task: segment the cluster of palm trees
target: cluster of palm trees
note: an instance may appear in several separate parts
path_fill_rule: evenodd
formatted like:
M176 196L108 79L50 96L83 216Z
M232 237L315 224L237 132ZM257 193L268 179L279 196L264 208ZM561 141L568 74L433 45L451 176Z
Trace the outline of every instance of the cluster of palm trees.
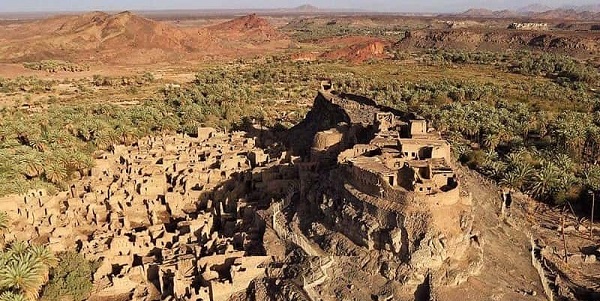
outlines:
M470 165L503 184L529 193L539 199L561 202L569 198L578 198L585 189L591 188L590 184L599 179L597 173L585 173L600 157L600 126L594 113L564 112L560 113L532 110L530 106L522 103L502 102L491 104L484 102L465 102L440 106L422 106L422 113L435 122L435 126L444 132L458 134L459 139L454 139L455 144L471 145L475 143L479 147L455 147Z
M7 301L36 300L39 296L41 288L49 279L49 275L50 269L56 267L58 263L57 259L54 255L47 247L34 245L24 242L17 241L12 243L7 247L0 245L0 301ZM9 222L6 213L0 212L0 233L7 230Z
M472 64L493 65L502 70L532 76L541 76L550 78L563 85L571 87L579 87L578 83L598 85L600 78L597 70L589 65L577 61L571 57L563 55L548 53L535 53L528 51L521 51L500 53L488 52L470 52L451 50L436 50L428 51L424 56L425 60L435 63Z
M52 90L54 86L58 83L58 81L52 80L47 80L41 79L37 77L31 76L19 76L19 77L8 79L0 77L0 93L11 93L23 91L33 93L48 91Z
M139 75L128 76L114 77L98 75L94 75L92 78L92 84L95 86L106 86L110 87L125 86L142 86L146 84L151 83L156 79L153 74L149 72L144 73Z
M23 64L24 67L29 69L36 70L40 70L53 73L60 71L74 72L89 71L90 69L89 65L83 64L78 64L64 61L56 60L43 60L38 62L27 62Z

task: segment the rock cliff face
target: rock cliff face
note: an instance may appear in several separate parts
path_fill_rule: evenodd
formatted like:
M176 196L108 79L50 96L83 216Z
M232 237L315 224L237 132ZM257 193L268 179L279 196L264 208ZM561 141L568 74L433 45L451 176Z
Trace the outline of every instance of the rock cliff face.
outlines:
M571 54L594 52L598 51L600 44L600 40L598 35L583 32L571 33L568 34L556 32L542 32L530 30L501 30L491 31L476 29L453 29L449 30L418 30L407 32L406 37L394 46L400 48L451 48L463 50L481 50L492 51L504 49L520 49L558 51Z
M372 40L359 43L347 46L340 49L334 50L325 53L320 57L327 59L336 60L341 59L356 63L360 63L369 59L383 57L385 53L385 47L390 44L382 40L372 39Z

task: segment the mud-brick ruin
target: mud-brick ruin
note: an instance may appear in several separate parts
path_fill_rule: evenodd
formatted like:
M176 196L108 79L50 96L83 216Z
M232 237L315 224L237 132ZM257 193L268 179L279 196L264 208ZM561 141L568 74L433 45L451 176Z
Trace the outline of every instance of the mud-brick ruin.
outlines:
M7 241L18 239L48 244L53 251L76 250L91 260L102 260L102 264L94 276L95 291L90 299L99 300L104 298L154 300L171 296L179 299L196 300L227 300L230 295L246 289L251 280L264 273L265 268L270 259L265 253L262 246L264 222L256 213L256 206L243 199L256 187L266 187L262 191L274 191L288 188L287 178L295 179L294 168L287 168L285 153L281 160L269 158L265 153L255 147L255 139L238 132L229 134L219 133L210 128L198 128L198 138L175 136L155 137L142 139L132 146L116 146L113 151L99 154L94 168L66 191L52 196L43 191L35 191L23 196L11 196L0 199L0 210L8 212L15 223L6 237ZM277 167L267 170L268 163Z
M449 145L423 118L381 106L364 97L334 92L328 84L322 88L304 121L279 136L256 126L248 132L221 133L211 128L198 128L197 137L175 135L144 138L129 146L114 146L112 150L98 153L95 166L63 192L51 196L42 191L0 198L0 210L8 212L14 223L6 238L8 242L17 239L47 244L55 251L75 250L91 260L101 260L101 267L93 274L94 290L90 300L158 300L171 298L185 300L257 300L268 297L274 300L333 300L344 297L337 285L349 262L368 261L363 280L386 284L389 288L381 300L413 296L418 289L434 296L436 288L460 284L480 269L482 257L481 240L473 229L470 196L463 188L454 168ZM310 259L310 267L299 273L290 257L298 251ZM355 287L350 293L353 297L378 295L368 292L362 296Z
M313 137L310 150L301 144L292 145L308 159L300 166L301 192L300 200L310 203L310 208L318 208L322 218L357 245L372 250L379 250L384 257L396 259L379 267L384 278L401 282L408 291L425 282L430 282L430 286L459 284L480 268L482 253L479 238L472 228L471 197L461 186L454 168L449 145L423 118L377 105L374 101L355 95L336 93L326 84L317 97L313 108L304 121L292 130L297 137L303 136L307 140Z

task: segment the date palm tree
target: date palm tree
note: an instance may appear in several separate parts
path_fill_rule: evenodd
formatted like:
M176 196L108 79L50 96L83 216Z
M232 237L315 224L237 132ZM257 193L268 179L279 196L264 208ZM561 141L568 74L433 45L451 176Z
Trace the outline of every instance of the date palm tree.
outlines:
M568 155L563 153L559 153L554 156L554 159L556 166L560 168L560 170L567 172L573 172L575 168L575 163L574 163L572 158Z
M581 174L583 184L587 186L587 188L588 188L595 191L600 190L600 166L596 165L589 165L584 168Z
M552 192L556 189L559 183L561 176L557 166L550 162L543 162L541 166L534 174L529 182L529 186L528 191L535 197L541 199L547 200Z
M39 157L32 154L33 155L27 155L21 160L22 168L22 173L26 175L28 178L32 178L40 176L44 171L44 165L42 161Z
M484 136L483 142L483 146L490 150L495 150L501 141L501 137L497 134L489 133Z
M34 245L29 248L28 252L34 256L34 258L38 260L42 265L42 267L40 272L42 276L44 282L48 281L49 273L50 268L55 268L58 264L58 260L52 252L47 247L38 245Z
M28 301L28 300L24 295L10 291L6 291L0 294L0 301Z
M29 146L35 150L40 152L44 152L48 150L48 142L42 138L40 137L30 137L28 143L29 141Z
M80 151L74 151L71 155L70 157L66 158L66 164L68 167L68 171L77 171L81 173L82 171L93 167L94 166L94 162L92 158L88 155Z
M511 153L510 155L514 155L514 157L509 159L509 166L507 170L504 174L502 178L501 183L518 189L522 189L524 185L530 178L533 174L533 167L528 161L524 160L523 156Z
M65 166L57 162L52 162L48 164L47 164L45 168L44 175L46 179L50 182L54 184L61 184L66 179L68 175Z
M14 254L9 250L9 255L2 259L0 270L0 290L7 290L23 294L26 298L34 300L38 298L40 290L44 282L43 273L43 264L32 253Z

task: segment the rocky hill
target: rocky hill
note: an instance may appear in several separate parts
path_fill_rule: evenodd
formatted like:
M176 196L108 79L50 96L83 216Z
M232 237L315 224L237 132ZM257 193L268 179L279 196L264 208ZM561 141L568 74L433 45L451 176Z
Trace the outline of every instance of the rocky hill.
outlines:
M213 31L221 35L226 35L256 41L285 38L285 36L269 23L266 19L259 17L255 14L248 15L209 27L209 30Z
M219 56L226 57L231 53L238 54L252 42L252 48L256 48L257 43L285 40L283 36L265 20L254 15L243 17L207 28L197 27L179 27L172 23L154 21L128 12L111 15L100 11L79 15L59 16L43 20L0 28L0 61L17 62L56 59L76 61L92 61L127 64L142 64L200 58L208 56ZM265 45L270 50L274 45Z
M594 53L600 50L600 38L598 35L582 32L570 33L504 30L455 29L449 30L418 30L407 32L406 37L394 46L401 48L418 49L440 48L466 50L476 50L495 51L505 49L519 49L553 51L564 53L569 53L574 55Z
M380 39L372 38L374 39L368 39L354 43L344 47L326 52L320 57L331 60L337 60L339 59L355 63L359 63L374 58L380 58L385 56L385 48L390 45L388 42Z
M552 10L553 8L547 5L545 5L538 3L534 3L518 9L519 12L542 12Z
M495 11L488 9L483 9L470 9L466 11L456 15L456 16L468 18L507 18L516 17L520 15L519 13L514 11L508 10Z

